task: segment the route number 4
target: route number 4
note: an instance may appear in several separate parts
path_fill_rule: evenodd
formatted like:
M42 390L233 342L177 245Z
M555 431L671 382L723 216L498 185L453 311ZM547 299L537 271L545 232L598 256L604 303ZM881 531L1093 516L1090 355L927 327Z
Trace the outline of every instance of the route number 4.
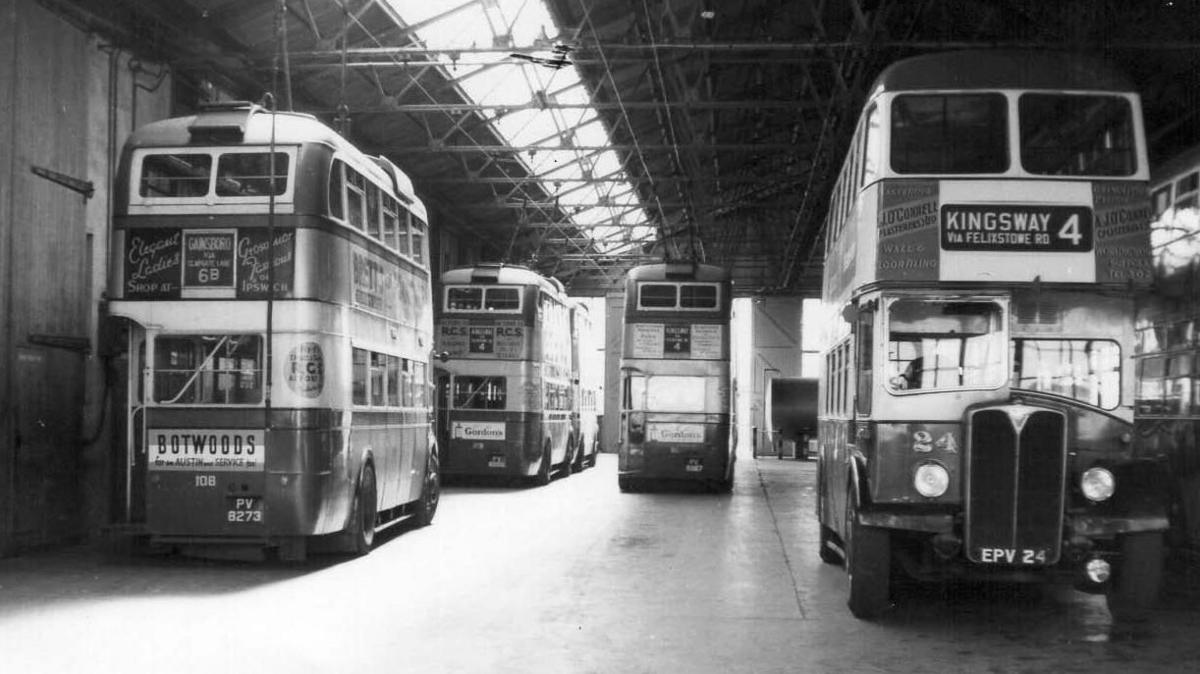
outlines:
M1070 240L1073 246L1079 246L1083 236L1080 232L1079 225L1079 218L1078 214L1072 214L1064 223L1057 234L1058 238L1065 240Z

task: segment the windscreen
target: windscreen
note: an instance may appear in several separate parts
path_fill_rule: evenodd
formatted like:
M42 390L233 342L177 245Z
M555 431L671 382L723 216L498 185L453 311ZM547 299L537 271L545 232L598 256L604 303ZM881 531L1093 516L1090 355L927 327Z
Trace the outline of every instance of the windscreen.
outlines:
M1004 347L1003 312L999 304L988 301L933 301L925 299L902 299L891 303L888 312L888 346L887 363L889 388L899 391L934 390L995 387L1003 384L1006 372L1005 363L1007 353Z
M1120 373L1121 355L1119 346L1115 341L1105 340L1063 339L1013 339L1012 344L1014 369L1011 387L1054 394L1106 409L1115 409L1120 401Z

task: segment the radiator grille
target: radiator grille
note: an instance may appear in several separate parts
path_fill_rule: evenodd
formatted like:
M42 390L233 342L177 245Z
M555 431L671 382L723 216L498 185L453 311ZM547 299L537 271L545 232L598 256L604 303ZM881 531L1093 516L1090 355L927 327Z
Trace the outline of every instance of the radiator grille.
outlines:
M1018 406L975 410L968 418L966 507L965 534L968 558L976 562L1021 565L1055 564L1059 556L1063 511L1066 444L1066 423L1064 415L1057 411Z

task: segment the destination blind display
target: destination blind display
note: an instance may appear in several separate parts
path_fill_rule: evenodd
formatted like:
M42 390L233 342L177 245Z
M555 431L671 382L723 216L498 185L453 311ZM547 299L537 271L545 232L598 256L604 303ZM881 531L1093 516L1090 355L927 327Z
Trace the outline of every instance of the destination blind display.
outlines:
M519 359L525 357L526 349L525 328L519 320L497 320L477 322L463 319L446 319L440 324L438 336L439 349L447 351L453 357L467 357L478 356L508 359Z
M941 244L942 250L971 251L1066 252L1087 252L1093 249L1093 222L1091 210L1085 207L1063 206L996 205L967 205L950 204L942 206L940 216Z

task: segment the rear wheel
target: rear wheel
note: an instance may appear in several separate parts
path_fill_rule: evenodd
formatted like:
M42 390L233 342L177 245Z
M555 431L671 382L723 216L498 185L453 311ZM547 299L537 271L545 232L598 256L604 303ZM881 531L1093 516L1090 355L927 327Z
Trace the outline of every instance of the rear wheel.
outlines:
M417 526L423 527L431 524L437 509L440 497L440 463L436 448L428 454L423 481L423 487L421 495L417 502L414 519Z
M1143 612L1153 607L1159 596L1162 581L1164 556L1162 532L1140 532L1122 535L1121 540L1121 563L1115 586L1108 596L1110 612L1119 617L1137 617Z
M367 554L373 545L375 530L375 521L377 513L376 496L376 482L375 473L372 465L368 464L363 469L355 493L349 525L347 531L349 538L349 551L353 554L359 556Z
M541 462L537 473L535 477L535 483L540 486L548 485L551 481L552 473L551 459L552 460L550 445L548 441L544 444Z
M568 446L571 450L567 462L567 470L568 474L583 471L582 458L582 443L577 442L572 438L568 438Z
M637 485L633 477L623 475L618 475L618 483L619 489L623 492L627 492L636 491Z
M867 620L877 618L890 604L890 571L891 565L890 536L887 530L863 525L858 522L855 494L849 493L847 497L847 534L845 542L845 567L849 580L849 592L848 605L851 612L856 618Z
M731 466L729 475L718 480L716 484L716 489L718 493L727 494L732 493L734 484L734 479L735 471Z

